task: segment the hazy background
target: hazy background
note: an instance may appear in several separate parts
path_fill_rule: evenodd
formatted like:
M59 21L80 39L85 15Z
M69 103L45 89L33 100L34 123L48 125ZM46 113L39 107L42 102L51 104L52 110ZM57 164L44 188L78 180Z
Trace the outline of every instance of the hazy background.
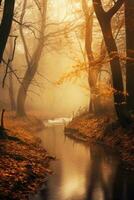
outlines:
M76 63L73 58L76 57L80 60L83 60L79 45L74 33L72 33L72 37L73 45L71 42L67 42L63 35L59 38L52 38L52 41L56 40L54 46L49 45L45 47L39 64L38 71L35 76L32 84L29 89L28 95L26 101L26 110L36 111L37 110L42 112L42 114L50 116L71 116L75 113L80 109L87 107L89 103L89 98L87 92L80 86L87 84L87 76L80 78L76 80L65 81L62 85L58 85L55 83L64 73L72 70L72 66L77 64ZM71 14L71 4L68 3L68 1L57 0L59 1L52 1L49 9L48 10L48 14L49 22L54 21L57 23L64 21L65 23L74 18ZM27 66L26 65L23 46L20 38L17 39L16 51L13 63L13 67L17 74L20 79L21 80ZM8 76L7 78L7 82L5 86L6 90L1 88L1 92L4 98L2 104L6 105L6 109L9 110L8 81ZM34 47L35 49L36 41L32 36L32 35L26 32L26 36L30 49L31 53ZM17 94L19 86L18 80L13 76L14 81L14 85L15 99L17 98ZM34 9L27 12L26 17L30 19L31 16L36 19L35 13ZM47 31L49 32L58 30L58 26L50 26ZM17 30L15 34L20 34Z

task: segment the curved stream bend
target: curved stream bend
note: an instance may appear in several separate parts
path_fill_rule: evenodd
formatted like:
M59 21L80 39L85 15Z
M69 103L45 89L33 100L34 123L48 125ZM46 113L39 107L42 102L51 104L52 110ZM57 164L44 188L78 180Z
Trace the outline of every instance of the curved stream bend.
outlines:
M59 123L52 124L39 134L41 138L44 146L50 155L56 156L56 161L52 162L51 167L54 173L49 179L47 183L47 188L41 190L36 196L33 200L134 200L134 194L133 190L134 184L134 175L124 172L119 169L119 163L117 157L107 149L106 149L99 145L94 145L92 144L87 146L83 144L77 142L64 136L64 126Z

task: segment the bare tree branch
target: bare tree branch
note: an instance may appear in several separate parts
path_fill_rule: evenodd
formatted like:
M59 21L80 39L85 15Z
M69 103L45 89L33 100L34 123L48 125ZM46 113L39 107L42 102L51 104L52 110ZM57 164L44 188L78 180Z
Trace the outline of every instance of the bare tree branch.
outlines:
M110 18L112 18L114 14L118 11L123 4L124 2L124 0L117 0L117 2L115 2L114 6L108 11L107 12L107 16Z

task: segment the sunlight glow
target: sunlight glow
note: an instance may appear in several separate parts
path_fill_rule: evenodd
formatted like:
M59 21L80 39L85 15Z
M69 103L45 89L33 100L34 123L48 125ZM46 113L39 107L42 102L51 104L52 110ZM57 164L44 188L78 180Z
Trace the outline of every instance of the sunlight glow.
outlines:
M68 199L74 196L76 197L78 194L78 196L82 196L85 192L86 190L85 183L85 179L82 175L81 177L77 176L78 177L72 177L70 180L70 176L68 182L66 180L66 184L62 187L61 192L62 193L62 197L66 199L66 198Z

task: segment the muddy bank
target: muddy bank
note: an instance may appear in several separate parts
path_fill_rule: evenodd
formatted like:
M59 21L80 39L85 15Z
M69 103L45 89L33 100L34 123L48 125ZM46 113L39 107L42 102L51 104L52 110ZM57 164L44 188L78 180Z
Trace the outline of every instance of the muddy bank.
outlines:
M0 139L0 199L9 199L24 200L29 199L29 196L32 196L40 187L46 181L48 176L51 172L49 169L49 162L51 158L44 149L41 145L40 140L37 136L38 136L38 131L45 127L44 126L41 121L34 117L30 117L26 119L18 118L11 113L7 113L5 117L5 126L7 129L7 133L10 138Z
M114 123L114 121L113 117L101 117L103 116L93 117L94 116L89 117L88 115L82 115L84 116L77 117L72 120L65 129L65 134L71 137L88 143L91 142L95 142L107 145L108 146L119 153L121 160L122 165L125 169L134 171L134 128L130 130L127 131L119 126L118 123Z

